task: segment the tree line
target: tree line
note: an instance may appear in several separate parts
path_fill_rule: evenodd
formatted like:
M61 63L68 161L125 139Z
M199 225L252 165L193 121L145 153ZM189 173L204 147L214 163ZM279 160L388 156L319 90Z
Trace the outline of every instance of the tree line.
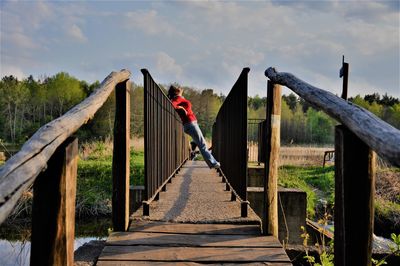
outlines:
M9 143L20 144L26 141L39 127L60 116L87 97L93 90L99 86L100 82L89 83L85 81L79 80L65 72L61 72L51 76L36 80L31 76L21 81L12 76L4 76L0 82L0 113L0 139ZM306 144L310 143L319 144L333 143L334 137L334 127L337 123L324 113L313 108L292 93L282 96L281 131L281 140L283 144ZM200 90L189 86L182 86L184 90L184 97L191 101L200 126L205 136L211 139L212 127L219 109L225 99L225 95L216 93L211 89ZM400 129L400 104L399 99L386 95L381 96L376 93L362 97L358 95L348 100L365 108L394 126ZM115 97L113 93L89 123L83 126L77 133L79 138L85 140L96 138L102 139L112 136L114 119L115 103ZM144 136L143 105L143 86L132 83L131 100L131 134L140 137ZM255 96L248 98L248 118L265 119L266 109L266 97ZM169 86L160 84L161 88L166 92ZM249 135L257 133L249 131Z
M282 96L281 123L281 140L282 144L334 144L334 126L338 123L323 112L311 106L306 102L292 93ZM363 97L359 95L349 98L349 101L366 109L393 126L400 129L400 100L394 97L385 94L381 96L377 93L368 94ZM257 94L254 98L249 98L249 117L254 118L260 118L265 119L266 98L260 98Z

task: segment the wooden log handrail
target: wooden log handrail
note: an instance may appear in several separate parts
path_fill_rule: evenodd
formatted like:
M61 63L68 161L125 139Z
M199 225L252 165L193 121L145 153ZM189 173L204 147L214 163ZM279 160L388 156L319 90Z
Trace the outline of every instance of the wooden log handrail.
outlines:
M290 73L279 72L274 68L270 67L265 71L265 75L273 82L288 87L309 103L322 110L332 117L346 126L357 136L367 144L372 149L395 166L400 167L400 131L377 117L370 112L329 92L313 86L301 80Z
M84 124L88 122L95 114L105 102L118 83L128 80L131 74L129 70L120 70L122 71L110 73L90 96L74 107L62 116L48 123L40 128L23 146L20 151L6 162L0 169L0 224L4 221L11 212L24 191L25 191L32 185L36 178L47 166L47 162L58 147Z

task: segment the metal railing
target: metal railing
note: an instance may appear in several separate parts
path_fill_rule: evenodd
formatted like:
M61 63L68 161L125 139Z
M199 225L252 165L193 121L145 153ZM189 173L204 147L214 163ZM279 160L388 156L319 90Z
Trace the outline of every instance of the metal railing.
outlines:
M213 135L212 139L213 147L212 151L216 158L221 164L220 174L226 177L227 186L227 190L232 189L232 201L238 196L242 203L242 217L247 216L247 208L248 204L247 197L247 104L248 78L249 68L244 68L221 107L217 115L216 120L213 126Z
M261 161L259 159L260 153L259 155L260 142L260 138L259 134L260 134L259 128L259 124L266 119L260 119L250 118L248 119L247 130L247 136L248 158L248 162L257 162L260 166Z
M149 215L149 204L154 200L158 200L160 191L166 191L166 185L177 172L189 156L189 138L184 134L181 119L168 98L162 90L153 79L147 69L142 69L144 80L144 118L145 152L145 186L143 208L143 215Z
M266 153L266 120L264 120L258 123L258 163L264 163L266 159L265 157Z

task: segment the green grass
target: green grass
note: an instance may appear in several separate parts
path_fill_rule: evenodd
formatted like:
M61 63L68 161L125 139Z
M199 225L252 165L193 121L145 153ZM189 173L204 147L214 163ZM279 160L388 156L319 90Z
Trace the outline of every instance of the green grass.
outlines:
M112 188L112 156L95 153L94 155L90 155L86 160L80 160L78 166L77 195L77 201L78 215L83 216L92 216L105 215L109 214L111 210ZM131 151L130 170L130 185L143 185L144 181L144 151Z
M310 166L281 166L279 169L279 175L278 184L283 187L290 188L297 188L306 192L307 196L307 216L310 218L314 217L315 213L315 209L320 199L325 200L329 203L334 203L334 168L333 166L322 168L324 167Z

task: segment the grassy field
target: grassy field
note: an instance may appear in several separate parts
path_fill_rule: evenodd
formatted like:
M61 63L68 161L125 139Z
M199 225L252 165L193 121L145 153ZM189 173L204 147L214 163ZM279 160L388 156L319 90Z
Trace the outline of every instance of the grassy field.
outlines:
M283 165L285 166L280 166L278 176L278 184L283 187L290 188L297 188L307 192L307 216L310 218L315 218L316 210L323 209L324 206L332 206L334 202L334 167L331 166L323 168L319 166L303 166ZM319 215L323 215L320 212Z
M331 147L282 147L281 152L278 183L281 187L298 188L304 190L307 194L307 213L309 218L317 218L325 212L323 206L332 207L334 202L334 167L331 162L327 167L322 167L324 151L331 150ZM77 192L77 217L83 217L103 216L111 214L112 181L112 140L85 143L81 144L79 154ZM377 175L375 205L376 209L376 229L381 230L388 228L393 232L400 229L400 169L384 167L379 167ZM144 185L144 164L143 139L132 140L130 168L131 172L131 185ZM27 191L15 210L15 215L29 216L32 193Z
M80 153L80 160L78 166L77 199L77 213L78 217L107 215L111 213L112 181L112 142L108 141L102 142L98 141L84 144L81 146ZM144 185L144 154L143 149L137 151L134 146L131 150L130 169L130 185Z
M333 162L328 163L328 167L322 167L324 150L330 150L329 147L325 148L299 147L282 147L281 152L278 183L281 187L300 188L307 193L307 214L309 218L319 218L326 210L333 215L334 195L334 167ZM391 167L379 160L378 161L376 183L375 206L375 232L379 234L388 236L392 232L396 232L400 231L400 169ZM323 208L327 205L327 209Z

